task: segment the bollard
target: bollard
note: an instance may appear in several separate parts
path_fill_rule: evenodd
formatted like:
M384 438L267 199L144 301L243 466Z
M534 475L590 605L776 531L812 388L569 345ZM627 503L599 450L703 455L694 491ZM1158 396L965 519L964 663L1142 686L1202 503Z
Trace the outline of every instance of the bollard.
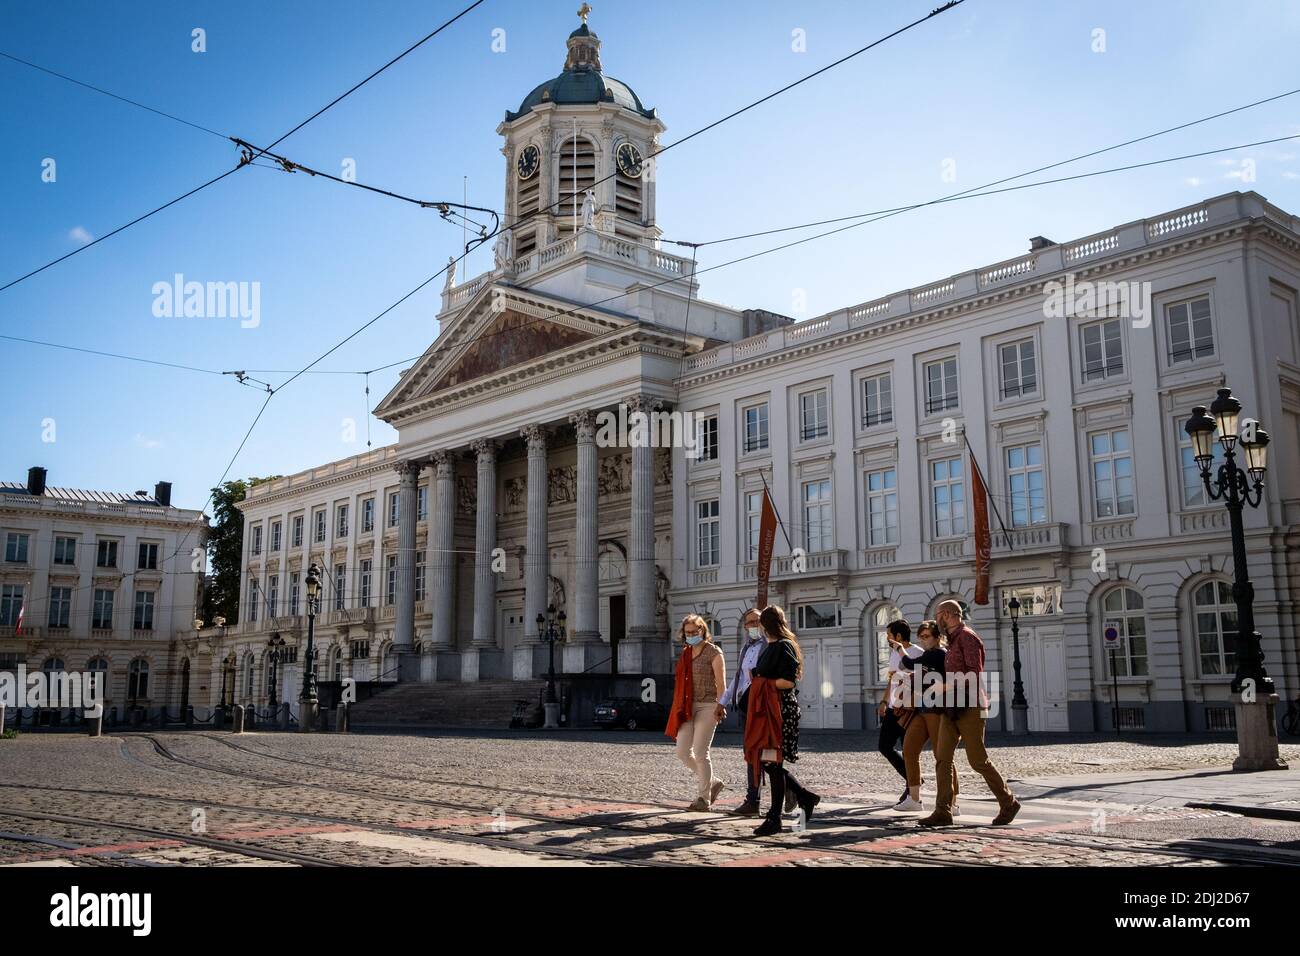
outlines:
M255 704L251 704L246 708L245 717L245 730L251 732L255 730L256 722L256 708Z
M304 733L309 733L314 731L319 723L318 702L299 698L299 708L298 731Z
M2 702L0 702L0 734L4 733L4 728L6 716L6 705Z
M97 715L90 711L86 711L85 720L88 736L93 737L98 737L102 736L103 723L104 717L102 707L99 707Z
M192 729L195 720L194 713L194 709L192 705L188 705L185 710L184 719L185 727L188 729Z
M245 712L245 706L236 704L233 708L232 713L232 724L231 731L235 734L240 734L244 732Z
M349 723L350 719L349 714L350 705L344 701L337 706L335 717L335 731L339 733L345 733L349 732Z
M214 729L220 730L225 728L226 712L224 706L218 706L213 713L213 723Z
M279 712L279 726L280 730L285 731L289 730L291 716L289 703L285 702L280 705Z
M317 729L321 732L328 732L329 728L329 718L328 711L324 709L320 709L318 712L318 724Z

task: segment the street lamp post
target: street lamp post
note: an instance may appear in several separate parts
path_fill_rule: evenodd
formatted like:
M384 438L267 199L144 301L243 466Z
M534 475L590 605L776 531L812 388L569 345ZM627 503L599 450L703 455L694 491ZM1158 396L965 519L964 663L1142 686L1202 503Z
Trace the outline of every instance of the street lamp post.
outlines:
M305 659L303 663L303 685L299 700L300 707L299 728L300 732L311 732L316 728L319 708L313 664L315 656L314 639L314 620L317 612L320 589L320 568L313 562L309 567L306 578L306 606L308 623Z
M1012 707L1014 716L1013 725L1013 733L1023 735L1028 733L1027 718L1028 703L1024 693L1020 652L1018 618L1022 606L1014 592L1007 605L1010 616L1013 642L1013 663L1014 675Z
M557 616L555 605L548 605L545 616L539 613L536 619L540 639L548 644L548 667L546 693L544 708L544 729L558 729L559 705L556 690L554 664L554 645L566 620L566 612L560 611Z
M268 642L269 654L269 672L268 705L271 711L275 711L278 706L277 688L278 684L278 666L281 659L281 649L286 645L279 632L274 632Z
M1259 507L1262 502L1269 436L1257 421L1240 421L1241 404L1225 386L1208 409L1196 405L1184 428L1192 442L1194 455L1209 500L1224 500L1229 513L1234 572L1232 592L1237 612L1237 636L1234 649L1235 672L1231 687L1235 696L1239 753L1233 768L1239 770L1287 769L1279 755L1275 711L1277 700L1274 684L1264 668L1261 637L1253 622L1253 587L1249 578L1243 522L1244 506ZM1225 459L1215 475L1212 471L1215 431ZM1246 470L1238 467L1236 453L1241 424L1240 444L1246 460Z

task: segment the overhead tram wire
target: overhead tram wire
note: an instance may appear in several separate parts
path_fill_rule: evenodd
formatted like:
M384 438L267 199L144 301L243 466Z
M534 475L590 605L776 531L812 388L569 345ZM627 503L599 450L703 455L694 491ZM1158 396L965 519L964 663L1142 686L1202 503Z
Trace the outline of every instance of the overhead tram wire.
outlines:
M23 275L0 286L2 292L106 240L228 177L249 163L241 161L238 165L94 240ZM470 5L328 103L269 144L268 149L272 149L418 48L482 4L485 0L475 0ZM147 110L196 127L180 118L77 81L73 81ZM251 156L250 163L259 158L259 154Z
M837 67L941 14L960 5L966 0L950 0L929 13L806 75L708 124L665 146L653 151L643 159L643 164L678 146L683 144ZM549 205L534 210L511 223L507 228L515 229L536 217L578 197L579 190L562 195ZM618 173L617 169L592 183L585 189L592 189L614 178Z

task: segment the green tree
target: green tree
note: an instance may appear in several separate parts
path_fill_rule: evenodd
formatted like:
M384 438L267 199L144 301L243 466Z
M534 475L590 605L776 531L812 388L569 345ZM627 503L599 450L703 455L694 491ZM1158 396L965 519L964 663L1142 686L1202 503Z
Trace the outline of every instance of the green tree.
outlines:
M223 616L229 626L238 623L239 619L242 572L241 564L243 533L243 516L237 505L244 500L249 489L267 481L276 480L279 476L227 481L222 486L212 489L215 522L210 530L207 544L210 569L204 592L202 618L209 623L218 615Z

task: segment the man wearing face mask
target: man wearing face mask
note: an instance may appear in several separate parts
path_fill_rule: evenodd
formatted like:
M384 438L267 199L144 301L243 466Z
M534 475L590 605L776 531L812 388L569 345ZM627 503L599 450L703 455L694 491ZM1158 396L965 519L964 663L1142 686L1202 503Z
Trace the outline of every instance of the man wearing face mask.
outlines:
M739 664L718 704L718 722L725 718L728 709L738 708L741 724L741 733L743 741L747 703L747 695L752 679L751 672L768 643L759 623L760 609L752 608L744 614L743 623L745 638L740 654ZM746 762L747 788L744 802L732 812L742 816L757 816L761 810L759 804L761 783L754 766ZM788 792L786 800L785 811L791 811L794 799L793 792Z

